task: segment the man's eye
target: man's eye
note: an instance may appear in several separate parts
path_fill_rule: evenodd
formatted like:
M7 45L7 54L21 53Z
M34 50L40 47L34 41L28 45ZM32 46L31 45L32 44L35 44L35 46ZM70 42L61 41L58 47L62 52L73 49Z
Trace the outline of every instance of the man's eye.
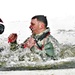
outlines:
M31 23L31 25L36 25L33 23Z

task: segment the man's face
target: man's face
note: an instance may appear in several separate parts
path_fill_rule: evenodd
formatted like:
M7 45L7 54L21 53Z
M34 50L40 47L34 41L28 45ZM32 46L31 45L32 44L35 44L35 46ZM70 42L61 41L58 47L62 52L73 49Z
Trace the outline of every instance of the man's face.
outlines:
M31 22L30 29L31 29L33 34L38 34L39 30L39 21L36 19L32 19Z

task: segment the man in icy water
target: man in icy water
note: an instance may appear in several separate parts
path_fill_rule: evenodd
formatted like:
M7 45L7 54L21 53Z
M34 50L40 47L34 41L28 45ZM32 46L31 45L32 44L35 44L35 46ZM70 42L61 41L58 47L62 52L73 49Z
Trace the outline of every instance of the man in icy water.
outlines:
M46 16L42 15L36 15L32 17L31 20L31 24L29 28L31 29L32 33L32 35L23 42L25 43L21 44L22 49L23 48L28 48L33 52L37 54L40 54L41 58L42 57L46 56L47 58L56 59L56 58L58 55L60 50L58 41L51 35L50 30L48 26L48 24ZM15 40L18 40L16 39L12 42L9 41L12 45L14 41L16 44ZM11 47L13 46L11 45L10 45ZM11 36L13 35L12 33ZM9 37L10 39L10 36Z

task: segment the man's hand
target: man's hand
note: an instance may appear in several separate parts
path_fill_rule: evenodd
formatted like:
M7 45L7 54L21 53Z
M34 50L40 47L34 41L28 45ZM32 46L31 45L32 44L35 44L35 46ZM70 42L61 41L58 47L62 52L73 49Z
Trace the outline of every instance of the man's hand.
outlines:
M11 43L16 41L17 39L17 34L15 33L13 33L9 35L8 39L8 43Z
M25 48L27 47L30 48L35 45L35 39L31 37L25 42L24 47Z

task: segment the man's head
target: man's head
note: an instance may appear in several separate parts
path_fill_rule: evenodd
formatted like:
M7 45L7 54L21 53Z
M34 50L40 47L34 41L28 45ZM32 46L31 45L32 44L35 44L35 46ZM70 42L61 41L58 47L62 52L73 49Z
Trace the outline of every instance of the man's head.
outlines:
M46 29L48 24L46 16L42 15L37 15L33 17L32 16L30 28L31 29L33 34L38 34L45 30Z

